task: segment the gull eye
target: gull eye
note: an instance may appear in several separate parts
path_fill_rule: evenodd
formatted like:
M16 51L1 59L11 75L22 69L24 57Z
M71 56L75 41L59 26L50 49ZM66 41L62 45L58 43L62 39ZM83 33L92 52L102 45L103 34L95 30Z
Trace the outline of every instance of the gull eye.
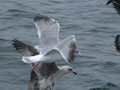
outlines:
M69 71L72 71L71 67L70 69L69 67Z

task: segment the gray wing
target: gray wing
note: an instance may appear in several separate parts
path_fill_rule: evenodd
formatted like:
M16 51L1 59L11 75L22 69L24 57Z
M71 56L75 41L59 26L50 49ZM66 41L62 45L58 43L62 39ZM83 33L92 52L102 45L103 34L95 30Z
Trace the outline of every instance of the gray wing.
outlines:
M49 18L50 17L46 17L42 16L44 17L38 17L34 18L34 22L36 27L37 27L38 31L38 33L40 40L40 46L39 44L38 48L42 53L44 53L48 51L52 48L57 44L58 44L59 40L59 29L60 27L58 22L53 19Z
M117 35L115 39L115 46L117 51L120 52L120 35Z
M45 54L47 58L47 56L48 56L52 57L50 56L54 57L55 54L56 56L56 58L60 60L60 59L64 59L68 62L72 62L74 58L76 49L76 43L75 36L73 35L71 36L70 36L66 38L60 42L59 41L58 45Z
M115 8L119 15L120 13L120 0L109 0L107 3L107 5L111 3L112 3L114 8Z
M23 42L16 39L14 39L13 41L12 39L12 44L19 53L24 56L34 56L39 54L39 52L37 51L38 50L33 47L25 43L23 43Z
M35 71L33 69L31 72L30 79L28 85L28 90L40 90L39 86L39 82L38 77Z
M40 76L44 78L48 78L49 76L53 74L57 71L58 71L58 68L55 63L40 63L37 65L37 69L38 68L36 72L40 74Z
M42 77L46 78L50 76L51 74L55 73L58 69L55 63L35 63L37 64L32 63L33 68L36 67L37 67L37 68L38 71L35 72L39 73ZM23 55L28 56L32 56L37 55L40 53L37 51L38 50L33 47L25 43L24 43L21 41L14 39L16 40L11 40L14 42L12 43L14 47L15 47L17 51L21 53Z
M60 42L57 47L58 49L65 59L66 60L70 62L72 62L74 58L74 55L76 47L76 40L74 35L70 36Z
M23 42L16 39L14 39L13 41L12 39L12 44L17 51L23 56L34 56L39 54L39 52L37 51L38 50L33 47ZM35 63L31 63L33 67L34 65L35 67Z

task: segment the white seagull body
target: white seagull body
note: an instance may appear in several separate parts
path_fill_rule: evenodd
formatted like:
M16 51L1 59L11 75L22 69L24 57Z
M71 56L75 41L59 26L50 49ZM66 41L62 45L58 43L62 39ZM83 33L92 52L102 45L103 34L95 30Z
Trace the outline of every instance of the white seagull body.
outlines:
M48 88L51 90L53 90L56 80L57 80L66 73L71 72L72 72L75 74L77 73L73 71L72 67L68 66L57 67L55 63L55 62L63 59L68 62L72 62L74 58L74 56L79 55L81 54L77 51L76 50L76 43L75 36L73 35L70 36L61 41L59 41L59 30L60 26L59 26L58 22L53 19L46 17L36 17L34 20L34 22L38 30L38 34L40 39L40 45L33 47L29 45L18 40L14 39L12 45L13 43L13 45L19 53L23 56L22 59L25 63L29 63L32 65L32 69L33 69L31 73L30 83L28 89L29 90L47 90ZM38 83L38 78L37 74L39 74L44 79Z
M27 63L44 62L50 63L51 62L55 62L55 61L64 59L65 60L68 62L71 62L73 59L76 47L76 40L74 35L72 35L68 37L61 41L59 41L59 29L60 27L58 22L53 19L46 17L36 17L34 20L35 26L36 26L38 30L38 34L40 39L40 45L36 46L35 46L38 51L39 51L39 55L33 56L26 56L24 55L22 59L23 62Z

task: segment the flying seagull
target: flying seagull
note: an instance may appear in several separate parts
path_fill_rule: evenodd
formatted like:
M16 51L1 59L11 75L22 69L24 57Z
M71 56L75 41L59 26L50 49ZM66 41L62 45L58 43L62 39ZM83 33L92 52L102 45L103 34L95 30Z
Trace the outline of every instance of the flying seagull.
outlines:
M117 35L115 39L115 45L116 49L120 54L120 35Z
M60 60L63 59L67 61L68 62L72 62L74 58L74 56L79 55L81 56L79 52L79 51L76 50L76 43L75 36L73 35L70 36L61 41L60 41L58 37L59 37L59 30L60 26L59 26L58 22L53 19L46 17L36 17L34 20L34 22L38 30L38 34L40 39L40 45L33 47L23 42L16 39L13 40L13 45L19 53L23 56L22 59L25 63L29 63L32 65L32 69L38 74L42 77L45 78L39 83L40 89L45 90L46 90L49 88L50 90L54 89L54 87L56 80L58 80L60 77L69 72L71 72L75 74L78 74L72 69L73 68L69 66L65 66L57 67L55 63L55 62ZM33 75L31 73L31 78L33 77L33 80L30 79L31 83L32 81L32 86L28 86L30 87L34 87L36 82L36 85L38 85L37 80L38 79L34 79L34 73ZM35 80L35 84L34 82ZM36 75L35 77L36 78Z
M76 40L74 35L69 36L61 41L59 39L59 30L60 26L58 22L53 19L52 19L48 17L36 17L35 19L34 17L34 21L36 28L37 26L38 32L38 33L40 41L40 45L36 46L34 47L36 48L32 48L34 49L32 50L37 49L37 50L39 54L37 55L31 56L25 55L23 55L22 60L23 62L27 63L44 62L49 63L58 61L64 59L66 61L71 63L74 59L74 56L78 55L82 57L82 56L79 51L76 50ZM28 53L30 52L25 52Z
M120 15L120 0L110 0L106 3L107 5L111 3L113 4L113 6L119 15Z
M109 5L108 4L112 3L114 7L120 16L120 0L110 0L105 4ZM115 40L115 45L116 49L120 54L120 35L116 35Z
M32 70L30 80L28 86L28 90L45 90L50 89L48 90L53 90L55 85L56 81L57 80L65 74L71 72L76 75L78 74L71 68L73 67L67 66L56 66L55 62L50 63L38 62L36 63L31 63L32 67ZM39 52L33 47L25 43L24 43L21 41L15 39L14 41L13 39L13 44L17 51L21 53L20 54L28 56L33 56L39 54ZM38 83L38 78L37 74L38 74L44 79L42 80L39 82Z

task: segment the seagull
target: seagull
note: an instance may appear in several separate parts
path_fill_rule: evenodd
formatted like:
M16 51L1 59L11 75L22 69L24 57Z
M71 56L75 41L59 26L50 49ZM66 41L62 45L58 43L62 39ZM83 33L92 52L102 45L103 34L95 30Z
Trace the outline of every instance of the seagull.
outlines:
M59 30L60 26L58 22L51 18L43 16L44 17L35 17L34 20L35 26L36 26L38 30L38 34L40 41L40 45L34 46L36 47L32 50L36 49L37 49L37 50L39 54L32 56L24 55L23 53L22 61L26 63L45 62L48 63L59 61L64 59L65 61L70 63L74 60L74 56L78 56L82 57L82 56L78 50L76 50L76 42L75 35L68 36L68 37L60 41L59 38ZM28 51L27 53L29 53Z
M56 80L57 80L65 74L71 72L76 75L78 74L74 71L72 69L70 66L60 66L62 67L58 67L57 66L58 70L52 74L49 74L49 72L48 72L48 76L42 80L40 81L38 81L38 76L34 70L32 70L30 78L28 85L28 90L47 90L47 89L51 90L55 90L55 86Z
M113 4L113 6L119 15L120 15L120 0L110 0L106 3L107 5L111 3Z
M120 0L110 0L105 4L109 5L108 4L112 3L118 14L120 15ZM116 50L120 53L120 35L116 35L115 40L115 46Z
M59 29L60 27L58 22L51 18L47 17L37 17L35 18L34 19L34 23L38 30L38 34L40 39L40 45L34 47L25 43L21 41L16 39L12 40L12 44L16 49L23 57L22 56L22 61L26 63L29 63L32 67L31 77L29 82L30 82L28 89L31 90L45 90L49 89L50 90L54 90L54 87L57 80L65 74L71 72L76 75L78 74L73 70L71 66L58 66L57 67L56 62L61 60L63 59L67 62L71 63L73 60L75 56L79 56L82 57L82 56L78 50L76 50L76 40L74 35L69 36L66 38L60 41L59 38ZM36 75L40 75L43 79L38 84L38 76Z
M73 74L77 75L77 73L73 70L71 66L56 66L55 62L50 63L42 62L39 62L35 63L31 63L32 69L30 80L28 86L28 90L45 90L49 89L50 90L54 90L54 87L57 80L65 74L68 73L72 72ZM20 54L28 56L33 56L39 54L39 52L33 47L25 43L24 43L21 41L15 39L14 41L13 39L13 44L17 51L21 53ZM42 80L39 82L38 83L38 78L37 74L38 74L44 79Z
M117 35L115 38L115 45L116 49L120 54L120 35Z

